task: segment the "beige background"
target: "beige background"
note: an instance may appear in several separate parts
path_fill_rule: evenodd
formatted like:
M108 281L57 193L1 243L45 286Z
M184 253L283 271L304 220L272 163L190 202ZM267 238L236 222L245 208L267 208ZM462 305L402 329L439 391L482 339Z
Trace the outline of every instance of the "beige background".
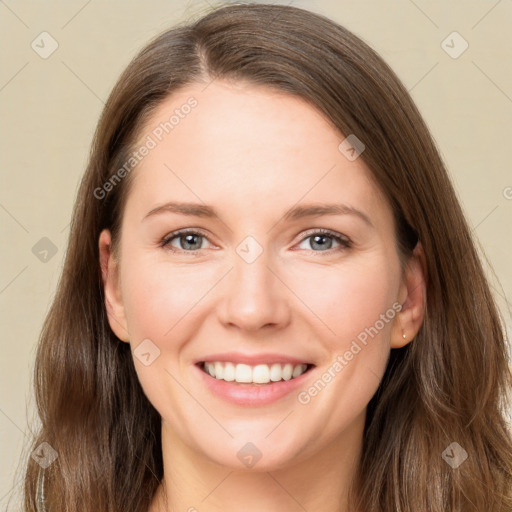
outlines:
M37 2L0 0L0 23L2 62L0 77L1 161L2 185L0 193L1 256L0 305L2 328L0 373L1 383L0 406L0 508L14 510L21 488L21 474L15 471L35 413L30 380L37 338L56 286L63 258L71 210L79 179L84 170L91 138L103 104L119 74L137 50L153 36L177 22L192 19L212 8L213 1L114 1L98 0ZM510 311L512 292L511 250L512 192L511 136L512 130L512 1L470 0L358 0L290 0L283 2L322 13L355 32L380 53L402 79L416 101L439 146L471 225L499 279L492 283L510 333ZM56 51L44 60L30 45L45 30L59 43ZM448 55L440 44L455 30L470 44L457 59ZM44 236L51 240L58 252L43 263L31 250ZM453 52L462 48L453 36L447 40Z

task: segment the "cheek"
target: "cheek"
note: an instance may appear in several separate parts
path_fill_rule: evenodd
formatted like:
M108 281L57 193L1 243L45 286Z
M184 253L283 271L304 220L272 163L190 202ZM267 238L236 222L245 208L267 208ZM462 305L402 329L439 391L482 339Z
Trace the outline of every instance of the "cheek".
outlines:
M186 414L198 415L198 423L205 420L200 415L201 411L196 408L183 405L190 403L190 395L176 382L183 382L183 370L180 366L180 354L198 326L197 316L201 311L201 299L208 291L215 276L208 276L206 271L201 272L192 265L184 266L173 265L161 261L157 262L145 254L134 255L123 267L123 298L134 358L135 367L139 381L147 397L160 414L174 425L187 425L192 421ZM158 349L151 348L151 357L155 352L159 355L147 366L137 361L137 347L144 340L150 340ZM178 404L171 408L169 404Z
M326 432L334 435L363 410L377 389L385 370L389 354L389 339L391 328L396 317L396 294L399 282L399 265L389 265L392 260L380 255L372 259L344 266L339 272L333 272L332 268L324 270L322 280L318 282L319 275L310 276L299 284L299 293L308 298L308 305L329 329L323 339L328 355L316 380L298 396L299 403L306 405L304 410L315 416ZM318 286L320 282L325 283L323 287Z
M319 267L313 271L294 272L292 286L298 297L302 299L305 305L318 320L320 327L332 341L333 347L342 350L346 344L372 326L385 314L387 320L394 317L394 310L389 312L395 300L398 287L398 271L386 264L383 257L375 257L366 261L356 262L336 267ZM382 334L388 334L392 321L385 321L383 326L379 321L378 326Z
M186 325L188 316L192 315L198 306L201 299L207 293L215 279L212 273L190 265L181 267L174 265L140 259L138 263L134 262L125 267L125 272L123 286L123 298L125 306L129 332L135 336L152 337L159 340L171 335L171 331L182 328Z

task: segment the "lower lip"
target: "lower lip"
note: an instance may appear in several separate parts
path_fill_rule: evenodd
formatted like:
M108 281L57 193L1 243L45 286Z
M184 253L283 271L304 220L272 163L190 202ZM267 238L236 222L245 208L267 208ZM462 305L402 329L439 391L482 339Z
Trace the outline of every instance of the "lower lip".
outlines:
M246 406L259 406L273 403L296 390L303 385L305 380L308 378L314 367L308 370L300 376L286 381L271 382L267 384L256 384L229 382L215 378L203 371L198 365L194 365L207 387L216 395L227 401L237 405Z

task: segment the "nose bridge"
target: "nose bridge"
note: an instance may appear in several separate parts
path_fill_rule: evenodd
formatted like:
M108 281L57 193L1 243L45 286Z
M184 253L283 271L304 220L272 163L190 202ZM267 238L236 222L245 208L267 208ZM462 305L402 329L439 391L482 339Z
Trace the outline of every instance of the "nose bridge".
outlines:
M289 317L286 288L274 274L271 251L265 249L252 237L247 237L236 248L233 258L233 270L230 274L229 282L221 311L221 318L223 322L237 325L242 329L254 330L269 324L280 325L285 324Z

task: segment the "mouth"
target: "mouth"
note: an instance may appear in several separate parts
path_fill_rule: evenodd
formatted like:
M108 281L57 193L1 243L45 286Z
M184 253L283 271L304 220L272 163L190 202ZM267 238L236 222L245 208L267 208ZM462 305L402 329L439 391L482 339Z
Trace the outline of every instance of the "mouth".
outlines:
M205 392L208 397L238 406L251 407L261 407L268 406L281 400L291 400L297 391L308 384L314 377L316 365L310 361L285 354L269 353L250 354L239 352L211 354L195 361L193 365L197 382L199 393Z
M315 365L307 363L296 364L286 363L259 364L253 365L222 361L202 361L196 364L202 371L214 379L234 384L254 386L268 386L279 382L295 380L311 370Z

